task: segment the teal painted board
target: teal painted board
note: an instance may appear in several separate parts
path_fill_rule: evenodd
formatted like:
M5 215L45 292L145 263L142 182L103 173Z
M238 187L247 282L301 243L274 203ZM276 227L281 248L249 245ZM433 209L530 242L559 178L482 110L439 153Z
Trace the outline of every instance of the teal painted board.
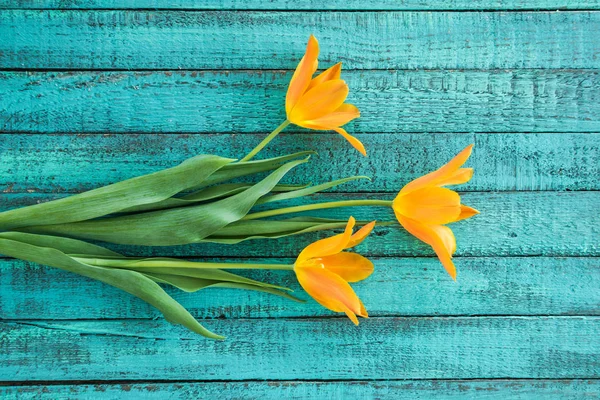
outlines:
M600 214L598 210L600 191L576 192L487 192L465 193L462 197L462 202L479 210L481 214L467 221L462 221L451 225L458 241L457 256L491 257L502 256L600 256ZM316 239L330 236L332 232L320 232L273 240L247 241L234 246L226 246L206 243L186 246L158 247L107 246L129 255L201 257L221 256L236 257L296 257L303 248ZM430 256L434 254L430 247L420 242L397 226L378 227L375 233L362 244L361 253L370 256L406 257ZM345 219L352 215L359 220L389 221L394 219L391 209L380 207L355 207L312 212L314 216ZM393 199L392 195L361 193L344 194L333 193L314 196L313 202L319 202L373 198ZM295 205L304 203L292 201L286 204ZM445 276L441 268L436 273ZM460 262L457 266L460 274Z
M275 128L285 117L284 106L285 94L292 72L280 71L186 71L134 72L120 71L116 72L0 72L0 130L7 132L76 132L138 133L142 132L223 133L267 132ZM597 70L546 70L446 71L345 71L341 74L350 87L349 101L360 108L362 116L347 126L350 132L365 133L428 132L600 132L600 76ZM321 62L322 69L330 64ZM286 131L299 130L291 126Z
M546 10L554 10L600 9L600 2L596 0L447 0L443 1L435 0L372 0L368 1L354 0L336 0L332 1L312 0L295 1L291 0L271 0L266 2L259 0L119 0L108 1L103 0L0 0L0 8L13 9L170 9L203 10L303 10L311 11L320 10L380 10L384 11L397 10Z
M375 271L371 277L353 286L372 317L383 316L540 315L600 315L600 258L496 257L472 258L456 257L455 262L458 266L458 281L454 282L446 275L436 258L371 258L375 265ZM140 300L110 286L56 269L16 260L0 259L0 319L53 319L116 319L161 318L159 312ZM251 278L292 288L297 296L309 300L303 305L273 295L230 289L207 289L193 294L169 289L169 293L198 318L243 318L325 317L335 315L307 297L292 272L276 271L236 272ZM240 259L218 258L215 262L246 262L293 263L294 259Z
M143 398L149 400L207 398L221 398L225 393L231 398L239 399L260 400L267 398L299 400L313 400L332 399L336 400L359 399L419 399L462 400L466 398L473 398L491 400L529 400L533 398L559 398L563 400L578 400L582 398L597 398L600 394L600 383L596 380L503 380L430 380L311 382L302 381L234 382L209 382L143 383L79 385L45 385L0 387L0 394L5 400L30 399L53 400L71 398L93 398L98 400L117 399L136 399Z
M211 341L162 320L25 321L0 322L0 379L4 381L93 379L98 380L201 380L274 380L399 379L543 378L600 378L600 361L597 356L600 351L600 317L533 317L369 318L356 327L346 317L307 319L216 319L206 323L207 327L228 336L227 341Z
M598 35L589 34L600 30L600 13L587 11L577 12L462 12L458 13L446 12L248 12L209 11L203 12L160 11L38 11L2 10L0 16L3 22L0 26L0 68L22 69L290 69L295 67L303 53L309 32L320 38L322 46L320 61L325 65L341 61L350 69L405 69L596 68L600 67Z
M267 157L307 150L318 151L310 163L291 172L284 180L290 183L321 183L353 175L369 175L372 180L355 181L336 187L335 192L383 192L396 193L409 181L439 168L470 143L476 144L473 153L466 165L475 169L475 176L469 183L455 187L462 191L507 191L600 190L600 135L575 133L525 134L356 134L367 146L368 157L363 157L335 132L320 133L309 132L301 134L281 134L258 157ZM187 158L204 153L236 158L241 158L263 139L265 133L242 135L229 134L171 135L148 134L140 135L99 134L37 135L4 134L0 141L0 191L4 193L29 193L50 192L59 195L87 190L177 165ZM27 199L7 196L3 208L19 204L27 204ZM31 199L29 204L41 199Z
M390 200L405 183L442 165L467 144L476 143L469 165L477 171L473 181L461 186L463 202L482 211L481 216L456 224L458 283L448 278L431 249L396 226L379 228L357 250L373 259L377 269L369 279L354 285L372 315L358 326L311 301L303 305L265 294L213 289L197 293L170 292L208 327L229 336L226 342L212 342L168 323L152 307L106 285L40 265L0 257L0 398L192 398L221 396L247 398L578 398L599 396L600 368L600 155L600 50L600 1L520 0L393 0L320 2L206 0L66 0L0 0L0 151L0 210L46 201L174 165L201 152L241 157L284 118L283 101L290 76L303 52L308 34L315 33L321 42L321 69L342 60L352 102L360 107L363 117L347 125L367 146L369 158L362 157L335 133L288 129L262 156L315 148L319 153L312 164L290 174L288 183L322 182L353 174L370 174L375 180L350 183L313 198L318 201L383 197ZM164 248L109 246L130 255L166 255L202 259L289 262L310 242L331 232L229 246L209 244ZM390 209L353 209L312 213L340 218L392 220ZM292 287L300 297L307 298L292 273L260 271L243 274Z

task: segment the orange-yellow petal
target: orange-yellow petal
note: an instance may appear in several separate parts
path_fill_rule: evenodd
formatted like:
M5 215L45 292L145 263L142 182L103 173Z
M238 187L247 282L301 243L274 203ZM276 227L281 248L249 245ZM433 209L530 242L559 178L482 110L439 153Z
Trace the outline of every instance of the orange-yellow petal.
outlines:
M312 79L307 89L307 91L318 85L326 81L340 79L341 75L341 71L342 63L340 62L331 67Z
M452 230L448 227L443 225L431 225L430 228L439 236L450 255L453 255L456 251L456 240Z
M319 47L318 42L312 34L309 39L304 57L302 58L295 71L290 82L286 96L286 112L288 115L302 96L306 91L311 81L312 76L316 70L318 65L317 59L319 52Z
M443 266L452 279L456 280L456 269L452 261L451 253L448 251L447 244L439 235L435 230L428 226L411 219L398 214L396 214L399 223L411 234L432 247Z
M344 103L334 111L320 118L311 120L303 121L301 126L311 129L322 130L331 130L344 125L354 119L360 117L360 112L357 107L351 104Z
M307 293L323 306L335 312L345 312L350 319L358 326L358 322L356 315L363 316L367 316L367 313L355 292L347 282L334 273L323 268L311 267L296 267L295 270L298 281Z
M465 163L471 154L473 145L471 144L464 149L449 162L437 170L412 181L403 187L400 193L407 193L428 186L449 184L444 182L449 179L453 178L458 169Z
M437 185L442 186L463 184L469 181L472 177L474 172L473 168L459 168L456 172L443 181L437 183Z
M358 139L353 136L349 134L342 128L335 128L334 130L342 136L357 150L364 156L367 156L366 150L364 146Z
M457 193L449 189L437 187L426 187L409 192L406 194L400 193L393 202L393 208L396 213L423 223L433 225L444 224L454 222L461 212L460 197Z
M327 81L309 90L303 94L288 114L288 120L297 125L301 125L304 121L308 121L320 118L336 110L342 105L348 94L349 89L346 83L342 79L333 80Z
M324 267L326 269L336 274L346 281L349 282L357 282L365 279L373 273L374 269L373 263L365 257L356 253L346 252L340 252L342 253L335 254L317 259Z
M459 215L455 221L459 221L462 220L467 219L475 215L479 214L479 211L475 209L468 206L462 205L461 206L461 211Z
M352 235L352 230L355 224L355 219L350 216L346 227L344 233L327 238L319 240L307 246L299 255L296 261L296 265L300 265L313 258L323 257L338 253L345 249L347 244L350 240Z
M363 242L375 227L376 221L373 221L365 225L352 235L350 240L346 246L346 248L351 248L356 246Z

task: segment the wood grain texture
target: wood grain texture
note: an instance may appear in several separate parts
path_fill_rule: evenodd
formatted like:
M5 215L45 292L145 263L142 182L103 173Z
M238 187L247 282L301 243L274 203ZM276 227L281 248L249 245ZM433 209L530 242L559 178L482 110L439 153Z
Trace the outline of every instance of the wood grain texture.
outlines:
M451 225L458 242L457 256L489 257L500 256L600 256L600 215L598 208L600 192L531 192L467 193L462 196L462 202L479 210L481 214L471 219ZM248 241L234 246L217 245L208 243L184 246L162 247L108 246L126 254L143 255L198 257L224 256L233 257L296 257L306 245L319 238L330 236L332 232L321 232L274 240ZM379 227L361 247L361 254L372 256L404 257L433 256L431 249L408 234L398 226ZM355 207L312 212L310 215L346 220L351 214L359 220L389 221L394 219L391 209L384 207ZM363 193L342 194L333 193L317 195L313 198L314 202L372 198L392 199L393 195ZM288 205L305 204L301 201L289 201ZM445 277L444 272L439 268L439 275ZM28 203L34 199L26 196ZM14 195L3 195L8 199ZM456 263L460 272L460 262Z
M339 135L333 132L321 133L312 132L301 134L281 134L259 157L268 157L312 149L319 152L310 163L291 172L285 179L289 183L320 183L354 175L369 175L373 181L362 180L348 183L337 187L336 192L383 192L396 193L408 182L440 167L470 143L475 143L474 152L466 165L475 168L474 178L468 183L457 187L460 191L565 190L600 190L600 135L567 133L537 134L357 134L367 148L369 156L365 158L356 151ZM202 153L241 158L265 137L265 133L244 135L227 134L195 135L159 135L155 134L133 135L30 135L8 134L0 136L0 203L5 209L13 201L27 201L26 197L19 200L5 195L13 193L52 192L58 194L79 192L177 165L188 158Z
M0 0L0 9L152 9L218 10L304 10L308 11L325 10L445 10L453 11L458 10L554 10L600 9L600 2L596 0L447 0L442 2L435 0L372 0L367 2L358 0L340 0L328 1L306 0L302 1L286 0L271 0L267 2L258 0L115 0L111 1L101 0Z
M373 258L375 273L366 280L353 286L368 310L370 316L503 315L600 315L600 258L549 258L545 257L475 258L462 257L454 259L460 270L457 284L445 275L437 259L429 258ZM145 303L113 287L56 269L16 260L0 259L0 319L54 319L96 319L159 318L160 314ZM168 289L169 293L198 318L267 318L331 316L335 315L310 299L306 304L295 303L275 296L246 291L223 289L209 289L195 293L186 293ZM300 298L308 298L297 282L293 273L280 271L244 271L239 273L252 278L292 288ZM262 260L258 259L227 259L214 260L218 262L256 262L293 263L293 259Z
M577 400L583 398L597 398L600 394L600 382L594 379L576 380L508 380L435 380L371 381L315 382L306 381L226 382L133 383L109 384L8 386L0 388L0 394L5 400L30 399L53 400L67 398L92 398L100 400L115 399L137 399L141 398L151 400L205 398L220 398L225 394L236 399L251 399L261 400L267 398L301 400L321 400L325 398L335 400L358 399L422 399L461 400L467 398L484 398L488 400L528 400L534 398L558 398L568 400Z
M419 12L249 12L107 11L42 11L2 10L0 16L3 22L0 26L0 68L24 69L289 69L294 68L303 53L308 33L313 33L321 40L322 50L320 60L324 65L342 61L350 69L408 69L585 68L600 68L599 44L592 32L600 31L600 14L588 11L574 12L481 13Z
M39 380L79 380L93 378L99 380L144 380L159 379L168 380L325 379L376 379L560 378L600 378L600 362L596 356L600 351L600 317L484 317L432 318L369 318L356 327L346 317L329 319L282 319L212 320L206 326L229 337L227 342L210 341L161 320L155 321L54 321L0 322L0 379L6 381Z
M0 129L5 132L166 132L194 133L199 132L261 132L273 130L285 117L284 100L291 73L284 71L163 71L159 72L0 72ZM425 71L344 71L343 76L351 90L348 101L360 107L362 117L348 125L350 131L364 133L430 132L600 132L600 74L594 70L550 70L446 71Z

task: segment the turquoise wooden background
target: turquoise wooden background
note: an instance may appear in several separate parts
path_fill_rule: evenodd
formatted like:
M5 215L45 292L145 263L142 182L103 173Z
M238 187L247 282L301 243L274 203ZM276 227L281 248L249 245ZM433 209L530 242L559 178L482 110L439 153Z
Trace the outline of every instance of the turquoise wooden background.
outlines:
M254 0L0 0L0 208L7 209L55 198L170 166L201 152L241 157L282 120L285 88L311 32L321 40L321 66L343 61L351 99L364 116L347 127L367 145L370 158L363 158L336 134L289 129L266 153L271 155L310 148L319 149L319 159L290 178L290 182L319 182L353 174L371 174L373 182L356 182L318 196L318 200L380 196L391 198L404 183L441 165L469 142L477 145L469 163L477 171L473 180L462 188L465 202L483 213L457 226L459 282L450 281L429 248L395 228L380 228L359 250L375 259L376 274L356 287L372 317L357 327L313 303L300 305L267 295L216 289L174 296L212 329L228 336L227 342L211 342L165 322L154 309L111 287L54 269L4 258L0 260L0 395L5 398L281 398L494 398L577 398L600 396L600 2L596 0L332 0L328 1ZM291 258L316 235L227 247L204 245L163 249L123 248L126 253L253 260ZM299 288L291 274L262 271L251 276ZM355 217L370 218L373 210L354 210ZM388 220L387 210L377 210L374 217ZM347 211L334 211L336 217L347 217Z

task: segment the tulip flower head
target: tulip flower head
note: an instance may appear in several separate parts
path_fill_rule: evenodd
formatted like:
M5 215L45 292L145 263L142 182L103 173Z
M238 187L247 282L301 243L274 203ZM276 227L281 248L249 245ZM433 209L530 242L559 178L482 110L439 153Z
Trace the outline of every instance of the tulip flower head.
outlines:
M366 150L360 141L346 132L341 126L360 116L358 108L353 105L344 103L350 90L344 80L340 79L341 73L341 63L334 65L314 78L312 77L318 66L319 45L315 37L311 35L309 39L305 54L295 71L289 85L286 97L286 112L288 121L299 126L316 130L334 130L344 137L354 147L365 156Z
M473 168L461 168L470 156L473 145L469 145L448 163L437 170L414 180L403 187L393 202L392 206L398 222L410 233L433 248L445 269L455 281L456 279L456 269L452 261L452 256L456 250L456 241L452 231L446 224L469 218L479 213L477 210L461 204L461 200L459 194L442 186L460 184L468 182L473 174Z
M312 243L301 252L294 265L294 270L299 282L306 292L324 307L336 312L344 312L352 320L354 324L358 325L357 315L366 318L369 316L363 304L350 286L348 282L358 282L368 277L373 271L373 263L366 258L356 253L342 251L360 244L367 237L375 225L374 221L366 225L352 235L352 231L355 224L355 219L350 217L344 233Z

